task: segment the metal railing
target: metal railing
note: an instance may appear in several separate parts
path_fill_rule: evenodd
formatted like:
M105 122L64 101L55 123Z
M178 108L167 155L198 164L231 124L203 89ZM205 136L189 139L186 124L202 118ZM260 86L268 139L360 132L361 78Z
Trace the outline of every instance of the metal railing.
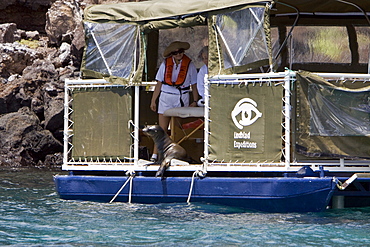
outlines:
M291 110L292 106L291 101L291 85L295 82L296 72L288 70L284 72L274 73L244 74L232 75L220 75L208 79L205 88L205 106L204 139L204 155L201 159L203 163L202 165L176 166L170 166L173 171L179 170L194 171L200 169L204 171L295 171L305 165L317 170L322 166L331 171L353 171L360 172L369 171L370 167L370 161L356 161L340 159L334 160L316 160L300 162L292 160L291 121ZM254 161L241 161L209 160L209 137L210 133L209 124L211 120L209 116L210 109L209 94L209 85L213 83L218 83L234 85L254 85L265 84L277 86L282 86L284 91L283 98L282 120L281 124L283 131L281 138L283 145L281 151L283 157L280 162L272 162L264 160ZM128 157L124 159L117 158L101 159L84 159L74 160L70 155L73 148L73 144L70 140L73 135L73 121L70 117L73 111L70 105L73 100L70 92L76 88L101 87L125 87L121 85L113 85L103 80L66 80L65 85L64 120L64 145L63 170L132 170L133 168L138 171L142 170L149 171L158 169L154 166L146 166L150 161L140 160L138 152L139 148L139 104L140 100L139 95L139 86L135 86L134 111L134 116L132 121L133 133L134 152L133 157ZM364 74L322 73L314 73L326 79L340 82L349 81L361 81L365 83L370 82L370 74ZM153 86L156 82L143 82L141 86Z

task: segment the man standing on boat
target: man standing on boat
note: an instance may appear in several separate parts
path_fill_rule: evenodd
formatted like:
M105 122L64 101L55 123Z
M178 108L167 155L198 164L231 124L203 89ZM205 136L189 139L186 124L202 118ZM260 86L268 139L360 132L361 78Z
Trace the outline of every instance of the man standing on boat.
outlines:
M197 81L197 71L195 66L189 57L183 53L190 48L190 44L188 42L174 41L166 48L163 55L166 59L162 62L156 75L156 79L157 83L152 97L150 106L151 110L156 111L158 110L159 119L159 125L166 131L169 125L170 117L164 116L163 114L166 110L177 107L186 107L188 106L193 107L197 106L198 97L198 92L196 83ZM157 148L154 146L152 161L157 161ZM190 87L192 90L194 101L189 104L190 93ZM158 109L156 101L159 96Z

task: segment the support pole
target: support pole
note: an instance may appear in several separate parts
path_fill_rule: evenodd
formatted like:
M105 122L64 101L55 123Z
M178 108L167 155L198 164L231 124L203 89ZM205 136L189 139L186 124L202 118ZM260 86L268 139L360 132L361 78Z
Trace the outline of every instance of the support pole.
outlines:
M140 109L139 101L140 93L139 86L135 86L135 90L134 111L134 165L136 166L138 165L139 157L139 113L140 115L139 107Z
M68 84L69 80L67 79L65 80L64 93L64 117L63 144L63 165L67 165L68 159L68 148L69 130L68 132L69 126L69 103Z
M284 99L284 104L285 128L285 156L285 166L288 167L290 166L290 160L291 152L290 154L291 146L290 135L291 123L290 125L291 107L290 101L291 97L290 98L291 93L290 90L291 72L288 70L285 71L284 84L284 94L285 92Z
M210 104L209 100L210 96L209 91L210 86L210 82L208 78L208 74L206 74L204 80L204 99L205 103L204 116L204 156L202 162L203 160L203 172L207 173L209 150L209 133L210 135L209 128L209 120L210 122L209 116Z

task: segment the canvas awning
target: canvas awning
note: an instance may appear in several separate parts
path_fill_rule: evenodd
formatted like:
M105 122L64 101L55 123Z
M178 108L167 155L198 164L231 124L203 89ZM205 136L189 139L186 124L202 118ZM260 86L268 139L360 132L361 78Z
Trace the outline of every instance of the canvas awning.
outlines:
M82 72L84 77L103 78L114 83L129 85L140 84L147 57L154 59L151 54L147 54L146 48L151 41L146 37L147 33L153 30L204 25L208 25L209 45L209 75L238 73L261 66L271 64L271 51L270 47L268 14L269 5L272 1L247 0L225 1L221 0L209 1L198 1L192 0L180 2L172 0L155 0L140 2L129 2L114 4L92 5L85 10L85 29L87 44L82 65Z
M186 1L166 0L151 0L153 1L129 2L111 4L91 5L86 8L84 18L86 30L87 44L82 66L82 72L85 77L104 78L112 82L131 85L141 83L143 73L147 56L157 59L145 53L147 45L150 41L145 35L149 32L154 30L203 25L208 25L209 41L209 75L243 73L255 68L272 64L270 33L270 25L269 20L274 16L287 14L306 13L314 15L332 15L336 13L340 15L364 15L370 24L369 17L365 14L370 11L370 1L356 0L268 0L264 1L254 0L220 0L206 1L190 0ZM273 6L270 11L269 5Z
M93 5L87 7L85 11L85 20L96 22L116 21L127 22L136 22L152 20L157 20L177 16L181 16L185 17L191 15L224 9L249 4L259 3L262 1L254 0L222 0L204 1L192 0L184 1L170 0L166 1L156 0L151 1L135 2L128 2L115 4ZM295 8L304 13L341 13L370 12L370 1L364 0L277 0L273 1L267 0L266 2L275 2L272 14L281 14L296 13Z
M151 0L153 1L133 2L129 2L113 4L95 5L91 5L85 9L85 20L95 22L105 22L109 21L118 22L140 22L163 19L181 16L181 18L185 18L190 15L197 15L197 14L220 10L234 7L263 2L272 2L272 0L261 1L259 0L210 0L206 1L192 0L183 1L173 0Z

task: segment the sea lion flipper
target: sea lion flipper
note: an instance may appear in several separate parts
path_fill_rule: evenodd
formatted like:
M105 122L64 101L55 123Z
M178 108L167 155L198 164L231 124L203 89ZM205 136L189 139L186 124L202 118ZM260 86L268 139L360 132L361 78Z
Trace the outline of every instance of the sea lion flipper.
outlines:
M164 171L165 170L160 167L155 176L155 177L159 177L159 176L163 177Z
M159 176L163 178L164 174L166 170L170 165L171 159L166 159L164 160L163 160L155 176L155 177L159 177Z

